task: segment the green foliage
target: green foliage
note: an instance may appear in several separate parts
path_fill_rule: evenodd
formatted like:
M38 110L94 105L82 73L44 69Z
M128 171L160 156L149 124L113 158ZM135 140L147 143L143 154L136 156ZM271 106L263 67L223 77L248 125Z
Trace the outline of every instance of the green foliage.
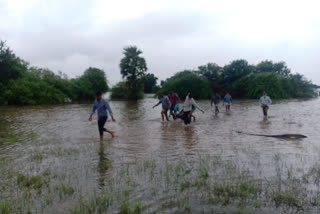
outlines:
M144 89L144 93L154 93L155 90L157 90L156 87L157 82L158 78L153 75L155 74L147 74L143 77Z
M272 63L274 62L267 60L265 60L256 65L256 72L274 72L281 75L286 76L288 76L291 72L290 70L287 66L285 62Z
M89 100L93 98L94 94L98 91L104 93L108 91L107 79L106 78L104 71L97 68L89 67L84 73L83 75L73 81L73 82L75 89L75 94L78 100Z
M28 64L24 61L17 57L15 55L10 49L11 48L7 47L4 41L0 41L0 83L6 84L11 79L17 79L21 74L27 70Z
M41 189L43 185L48 186L50 182L50 178L38 175L32 176L22 174L18 174L17 177L17 184L22 186L24 187L37 189Z
M83 75L75 79L69 80L66 75L59 72L58 75L48 69L33 67L29 68L27 63L19 58L6 46L4 42L0 42L0 104L30 105L41 104L58 104L63 103L68 98L75 101L90 100L93 98L96 91L100 91L103 93L107 92L108 88L106 77L104 71L96 68L88 68Z
M264 73L256 73L248 75L238 80L233 84L233 88L232 93L236 96L240 97L253 98L257 99L261 97L264 91L266 91L270 97L277 99L284 98L290 98L293 90L290 83L290 79L287 78L273 72L266 72Z
M201 66L194 72L208 79L211 83L211 89L222 94L229 90L232 93L233 97L258 99L265 90L271 97L276 99L289 98L310 98L316 96L314 91L315 87L312 83L308 81L300 74L291 74L290 70L284 62L279 62L275 63L269 60L263 61L256 65L251 65L245 60L235 60L229 64L221 67L213 63L208 63L207 65Z
M143 90L143 82L142 78L144 77L147 70L147 67L146 62L144 58L140 56L142 53L141 49L140 51L136 46L130 46L125 48L123 53L124 55L120 62L120 70L123 78L125 78L127 87L127 98L130 99L139 99L144 96L141 96L141 90Z
M228 86L231 86L233 82L240 78L249 74L254 71L254 67L248 64L249 63L245 60L234 60L228 65L224 66L223 71L221 74L221 78L222 84L224 87L224 88L228 88Z
M210 82L205 78L198 75L191 71L185 70L187 71L180 72L176 74L172 77L166 80L162 87L158 93L168 94L172 90L179 94L181 97L186 96L188 92L191 92L196 99L205 99L210 97L211 91Z
M310 98L316 96L315 88L311 82L306 80L303 76L304 75L297 74L293 74L295 75L290 75L290 78L292 86L295 90L293 92L293 97L300 98Z
M124 83L124 81L117 83L111 90L111 99L132 99L132 93L129 88L125 81ZM140 90L134 93L136 93L135 96L136 99L142 99L144 96L143 89L142 87L138 89Z

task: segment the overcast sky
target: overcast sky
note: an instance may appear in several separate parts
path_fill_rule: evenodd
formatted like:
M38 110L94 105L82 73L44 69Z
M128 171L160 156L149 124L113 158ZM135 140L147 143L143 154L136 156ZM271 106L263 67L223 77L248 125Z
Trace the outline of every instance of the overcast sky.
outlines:
M150 72L162 79L166 79L175 73L184 69L194 69L209 62L214 62L222 66L235 59L246 59L249 63L254 64L266 59L277 61L285 61L293 71L303 74L315 83L320 84L320 0L268 0L264 1L256 0L155 0L14 0L0 0L0 39L5 40L18 56L28 61L31 65L48 68L56 72L60 70L70 77L81 75L89 66L103 69L112 85L121 79L119 67L123 47L130 45L135 45L142 50Z

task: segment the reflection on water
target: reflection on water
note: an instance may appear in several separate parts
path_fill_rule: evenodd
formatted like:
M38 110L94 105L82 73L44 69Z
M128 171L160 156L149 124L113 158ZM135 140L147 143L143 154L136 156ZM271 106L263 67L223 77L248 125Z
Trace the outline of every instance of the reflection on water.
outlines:
M108 170L111 166L111 160L108 159L106 153L105 154L105 149L104 142L100 141L99 145L98 158L99 156L98 168L99 176L98 183L101 187L105 186L105 182L106 174Z
M216 116L208 101L198 101L201 108L205 110L205 114L195 111L196 121L187 126L180 120L165 122L161 122L160 108L152 109L157 100L152 98L147 98L138 102L114 101L110 102L117 123L107 122L105 126L116 132L117 137L113 139L107 134L103 143L98 141L97 121L89 122L87 120L91 108L90 104L81 104L53 106L21 107L0 107L0 140L8 133L2 130L9 130L18 135L23 135L27 134L37 136L37 138L28 137L16 143L14 147L0 145L0 158L11 156L13 160L11 167L16 171L32 174L38 174L48 169L62 177L67 178L69 182L85 195L90 195L96 189L105 187L108 178L113 176L115 171L125 163L131 163L140 160L151 159L162 166L168 161L172 163L178 161L183 156L189 164L200 154L217 155L224 161L233 161L247 168L258 168L263 171L256 172L256 176L267 177L275 176L274 169L274 161L275 155L281 157L284 166L292 167L297 174L319 161L320 143L319 124L320 113L317 109L320 103L319 99L304 101L279 101L269 109L269 120L263 120L262 112L256 101L235 101L230 113L226 114L224 108L220 106L220 113ZM307 135L307 139L293 141L237 134L237 131L258 134L276 134L295 133ZM30 156L31 150L42 154L41 161L35 162ZM133 197L140 198L147 201L147 197L141 193ZM75 198L68 198L69 202L75 200Z

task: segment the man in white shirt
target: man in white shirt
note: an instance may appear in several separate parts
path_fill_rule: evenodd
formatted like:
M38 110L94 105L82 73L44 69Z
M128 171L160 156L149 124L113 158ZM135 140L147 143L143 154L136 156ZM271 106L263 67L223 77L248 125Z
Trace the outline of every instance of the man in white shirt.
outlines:
M266 118L268 115L268 113L269 105L273 104L272 103L272 101L270 97L266 95L268 94L265 92L264 92L262 97L261 97L259 102L262 108L263 113Z
M204 112L198 105L193 98L191 93L188 93L187 97L186 98L183 107L184 115L184 119L185 124L189 124L191 121L192 114L197 107L203 114Z

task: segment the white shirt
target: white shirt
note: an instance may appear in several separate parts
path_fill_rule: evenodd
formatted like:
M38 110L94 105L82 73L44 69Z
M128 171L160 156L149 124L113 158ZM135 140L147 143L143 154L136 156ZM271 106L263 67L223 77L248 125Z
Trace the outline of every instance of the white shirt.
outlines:
M193 110L192 109L192 105L193 105L197 108L201 110L201 109L197 104L193 98L189 99L189 97L187 96L184 103L183 108L183 109L185 112Z
M270 97L265 95L261 97L260 100L260 104L265 105L271 105L272 103L272 101Z

